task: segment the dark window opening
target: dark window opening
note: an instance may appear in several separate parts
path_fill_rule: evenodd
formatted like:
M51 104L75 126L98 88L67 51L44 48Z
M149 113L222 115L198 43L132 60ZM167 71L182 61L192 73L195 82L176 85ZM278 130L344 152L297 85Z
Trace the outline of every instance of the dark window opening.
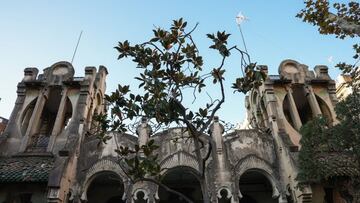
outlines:
M325 194L325 195L324 199L325 203L334 203L333 196L333 188L324 188Z
M296 107L297 112L303 125L307 123L309 121L313 119L313 113L311 109L310 105L306 96L306 93L303 86L296 86L292 87L292 96L294 100ZM291 113L292 109L291 108L289 94L287 94L284 99L283 106L283 111L286 119L291 125L294 129L296 129L294 123L296 122L292 120ZM292 112L295 113L296 115L296 112Z
M310 105L306 96L306 94L305 90L303 86L296 86L292 88L293 92L292 94L301 120L302 124L306 124L309 121L313 119L313 114Z
M218 196L218 203L231 203L232 198L231 195L228 199L229 194L228 196L228 191L226 189L222 189L220 192L220 199Z
M20 197L20 202L23 203L32 203L31 200L32 194L30 193L24 193L26 194L21 194Z
M290 102L288 97L290 96L286 95L283 102L283 109L284 115L289 124L295 129L296 129L293 121L291 116L290 109Z
M22 194L16 193L18 194L10 194L5 201L5 203L32 203L31 199L32 197L32 193L20 193Z

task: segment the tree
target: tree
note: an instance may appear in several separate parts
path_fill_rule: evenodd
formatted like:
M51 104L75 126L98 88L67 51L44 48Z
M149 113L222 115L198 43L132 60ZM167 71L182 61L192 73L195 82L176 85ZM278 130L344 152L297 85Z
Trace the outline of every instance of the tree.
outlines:
M118 59L131 58L141 72L135 79L139 82L138 88L143 91L139 95L131 92L129 85L123 85L119 84L117 89L110 95L106 95L105 98L110 107L109 115L98 115L95 120L99 122L97 135L104 144L110 137L105 133L109 130L124 133L129 126L133 126L141 119L146 119L153 124L152 129L167 128L173 126L181 126L189 135L188 139L193 139L195 148L195 154L199 163L202 178L205 178L205 165L212 152L212 139L208 136L202 136L209 127L217 112L225 101L224 87L223 83L225 70L224 65L226 59L236 50L241 56L241 66L243 77L237 78L232 87L237 91L245 93L251 89L259 86L266 76L255 64L250 62L250 55L234 46L228 47L227 42L229 35L224 31L206 35L213 43L209 48L217 51L220 57L219 65L208 72L204 74L203 65L203 58L200 54L197 46L192 37L192 33L196 30L198 23L189 31L187 31L187 22L181 18L174 21L169 30L159 28L153 29L153 37L144 43L132 45L126 40L114 47L119 53ZM120 164L124 171L133 182L140 181L150 181L171 192L178 194L187 201L192 202L186 196L171 189L162 184L160 175L161 171L156 152L157 147L152 139L146 144L141 146L136 145L134 149L127 147L121 147L116 150L120 158ZM210 100L197 110L184 105L184 101L190 97L194 100L205 95L204 90L209 79L221 94L220 98L214 99L209 96ZM202 155L203 150L206 154Z
M356 37L360 37L360 7L359 2L353 1L349 1L347 4L343 3L333 3L331 7L328 0L304 0L305 8L300 11L296 16L300 18L304 21L318 27L319 34L326 34L324 35L332 34L336 36L337 38L344 39L348 37L352 38ZM352 76L354 84L359 84L354 81L360 80L359 74L360 74L358 63L360 59L360 44L358 43L353 45L353 49L356 51L353 57L356 61L352 64L347 64L343 62L338 63L336 67L340 68L345 74L349 74Z
M347 99L337 104L336 111L340 123L334 126L329 125L323 118L318 118L310 122L303 127L302 132L303 137L302 142L302 148L300 152L300 163L306 160L311 156L307 150L315 154L314 149L309 149L313 146L324 146L324 149L320 148L316 148L316 150L331 152L340 151L345 152L351 152L359 162L360 155L358 150L360 142L357 141L360 137L358 128L359 118L359 107L360 103L359 88L359 70L358 63L360 59L360 47L358 43L353 46L356 54L352 57L357 61L353 64L340 63L335 66L339 68L346 74L350 74L352 78L351 87L354 91ZM359 2L351 1L347 4L341 3L333 3L331 7L329 1L325 0L304 0L305 7L296 15L305 22L311 23L312 25L317 26L320 34L332 34L341 39L359 37L360 37L360 7ZM328 178L326 174L322 174L319 172L311 171L312 169L317 170L321 167L316 165L307 167L305 162L305 165L299 164L305 168L300 169L304 172L299 176L307 176L307 179ZM315 176L304 175L309 172Z
M302 147L299 153L299 167L300 171L297 178L302 182L327 182L331 181L337 184L342 184L340 193L347 202L360 201L360 200L354 200L353 196L348 194L349 187L356 187L360 192L360 184L358 180L360 175L360 130L359 126L360 120L360 93L359 89L360 79L360 72L358 63L360 59L360 44L354 44L355 55L353 57L355 60L354 64L348 64L341 62L336 65L345 74L350 74L352 81L348 85L353 89L353 93L344 100L338 103L335 109L339 123L334 126L324 118L316 118L303 126L301 130L302 137L301 142ZM305 7L296 15L304 21L317 26L320 34L332 34L341 39L349 38L356 38L360 37L360 6L358 2L351 1L346 4L342 3L333 3L331 7L329 1L323 0L304 0ZM344 187L344 179L347 185Z
M302 138L301 143L302 147L299 154L299 169L298 180L302 183L330 183L338 187L343 198L351 202L358 202L360 199L354 200L357 195L348 195L348 189L359 193L360 189L360 184L359 180L360 174L360 105L359 107L360 95L358 92L354 92L344 100L338 103L335 109L340 122L336 125L332 126L325 118L321 117L316 118L304 125L301 129Z

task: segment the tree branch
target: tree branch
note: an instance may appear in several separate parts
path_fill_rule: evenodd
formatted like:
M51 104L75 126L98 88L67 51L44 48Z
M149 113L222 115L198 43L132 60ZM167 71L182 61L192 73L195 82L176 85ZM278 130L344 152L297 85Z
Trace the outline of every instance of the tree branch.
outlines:
M188 197L181 193L168 187L160 182L150 178L143 178L138 181L144 181L151 182L161 187L166 190L166 191L174 194L177 195L182 198L187 202L190 203L194 203L193 201L188 198Z

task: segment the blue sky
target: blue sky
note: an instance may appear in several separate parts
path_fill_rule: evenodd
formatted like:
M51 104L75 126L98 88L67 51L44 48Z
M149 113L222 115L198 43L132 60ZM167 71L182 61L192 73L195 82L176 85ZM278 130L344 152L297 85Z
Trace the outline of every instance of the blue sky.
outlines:
M14 0L0 2L0 8L0 116L9 118L16 99L16 86L23 76L23 69L27 67L36 67L41 70L59 61L65 60L70 61L80 32L83 29L83 35L73 64L75 68L75 76L83 76L85 66L94 66L105 65L110 73L107 82L107 93L115 89L118 83L129 84L136 87L132 79L136 74L134 70L134 64L127 60L117 61L117 54L113 47L120 41L128 40L133 43L139 43L151 38L153 26L169 27L172 20L181 17L188 21L188 26L193 26L199 21L198 29L193 34L205 62L205 70L210 70L218 65L220 59L213 50L209 50L210 41L206 38L205 34L223 30L232 34L228 44L242 46L240 34L234 18L240 11L249 18L242 26L248 49L253 61L262 64L268 65L270 74L277 74L278 66L283 59L294 59L307 65L311 68L319 64L328 65L333 78L340 73L333 67L337 61L345 61L352 62L351 58L353 54L351 46L355 41L350 39L343 40L337 39L333 36L325 36L319 35L316 28L294 17L303 6L302 0L286 0L266 1L262 0L192 1L188 0L176 1L155 0L121 1L70 0L58 1L39 0L35 1L22 1ZM221 119L235 123L242 121L245 114L244 97L241 93L234 94L230 87L235 78L240 76L240 57L234 53L226 64L226 102L219 114ZM216 91L212 89L208 91L216 96ZM329 62L328 58L332 58L333 62Z

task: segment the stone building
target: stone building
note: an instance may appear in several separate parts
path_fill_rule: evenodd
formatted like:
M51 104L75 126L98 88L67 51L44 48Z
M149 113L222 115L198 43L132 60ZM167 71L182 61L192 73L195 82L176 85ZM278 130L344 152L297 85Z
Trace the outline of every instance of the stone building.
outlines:
M339 75L336 80L336 93L337 97L340 101L343 100L353 92L352 88L349 85L348 87L348 83L352 80L351 79L350 75Z
M8 121L8 119L1 117L0 118L0 133L1 135L4 131L7 125Z
M331 122L336 122L334 107L337 101L335 93L335 83L329 76L327 66L316 66L312 72L307 66L293 60L286 60L280 63L278 75L269 75L263 85L252 91L246 98L246 106L249 122L253 129L236 130L225 135L223 127L215 117L208 134L202 135L202 139L209 135L215 145L212 149L211 158L207 161L205 178L200 177L199 164L194 154L194 145L192 139L185 139L186 133L180 127L153 134L144 119L137 129L137 135L123 134L112 132L107 133L112 137L106 144L98 145L98 139L88 133L91 129L93 116L105 111L104 96L107 71L105 67L85 67L85 77L78 78L74 77L74 70L71 64L67 62L56 63L39 74L37 68L25 68L23 80L18 84L17 99L6 130L0 137L0 202L31 202L35 203L48 202L128 203L149 202L182 202L179 198L148 182L140 182L132 183L120 166L115 150L120 146L127 146L132 148L137 144L144 144L151 138L159 146L158 153L163 175L162 183L186 195L196 203L205 202L276 203L309 202L320 203L325 199L329 202L339 202L339 193L333 188L327 188L319 184L298 187L296 177L298 172L297 159L301 136L299 130L302 125L317 115L325 115ZM267 72L267 67L262 65L262 70ZM207 147L201 153L206 154Z

